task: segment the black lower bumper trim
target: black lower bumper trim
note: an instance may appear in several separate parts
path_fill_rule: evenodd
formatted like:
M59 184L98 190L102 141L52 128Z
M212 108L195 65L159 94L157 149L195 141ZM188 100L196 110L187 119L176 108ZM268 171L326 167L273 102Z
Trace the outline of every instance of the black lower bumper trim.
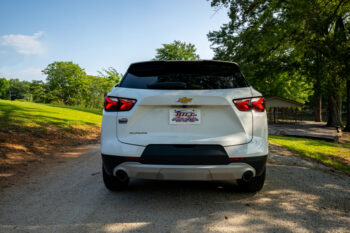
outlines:
M220 165L229 164L230 161L225 149L220 145L173 145L153 144L146 147L140 158L140 162L144 164L153 164L176 165Z

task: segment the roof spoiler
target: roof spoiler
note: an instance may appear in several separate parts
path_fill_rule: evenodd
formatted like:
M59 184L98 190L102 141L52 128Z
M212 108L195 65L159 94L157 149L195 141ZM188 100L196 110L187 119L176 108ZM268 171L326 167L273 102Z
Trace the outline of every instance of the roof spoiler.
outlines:
M131 64L126 73L131 73L137 75L156 75L172 73L185 73L208 74L227 74L239 71L239 67L236 63L232 62L221 61L209 60L201 60L197 61L151 61L139 62Z

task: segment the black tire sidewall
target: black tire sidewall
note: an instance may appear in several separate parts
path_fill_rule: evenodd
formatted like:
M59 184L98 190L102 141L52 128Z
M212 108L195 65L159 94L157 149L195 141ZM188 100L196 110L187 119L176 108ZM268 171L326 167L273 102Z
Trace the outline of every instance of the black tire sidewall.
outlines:
M129 179L129 178L123 182L116 178L115 176L107 174L107 173L104 168L105 167L102 167L103 179L103 180L105 187L111 191L119 191L124 190L128 187Z

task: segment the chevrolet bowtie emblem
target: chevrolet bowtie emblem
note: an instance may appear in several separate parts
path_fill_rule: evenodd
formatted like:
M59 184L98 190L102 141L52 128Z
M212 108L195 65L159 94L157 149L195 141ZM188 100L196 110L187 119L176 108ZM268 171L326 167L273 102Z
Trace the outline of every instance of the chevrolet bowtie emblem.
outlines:
M178 99L177 98L177 102L185 103L192 102L193 99L191 98L183 97Z

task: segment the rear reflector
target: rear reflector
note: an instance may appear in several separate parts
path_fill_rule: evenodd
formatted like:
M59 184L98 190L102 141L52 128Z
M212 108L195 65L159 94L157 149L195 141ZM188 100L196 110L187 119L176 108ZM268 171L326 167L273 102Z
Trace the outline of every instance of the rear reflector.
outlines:
M265 101L263 97L252 97L254 98L237 99L233 100L233 102L238 109L238 110L243 111L248 111L252 110L262 112L265 110Z
M126 157L124 158L128 161L139 161L140 159L140 157Z
M240 157L236 158L238 157L234 158L229 158L231 162L232 161L242 161L246 159L242 157Z
M108 96L110 97L106 97L104 103L104 107L105 111L115 112L118 111L127 111L131 110L134 105L135 105L136 101L135 99L122 98L118 97L112 97Z

